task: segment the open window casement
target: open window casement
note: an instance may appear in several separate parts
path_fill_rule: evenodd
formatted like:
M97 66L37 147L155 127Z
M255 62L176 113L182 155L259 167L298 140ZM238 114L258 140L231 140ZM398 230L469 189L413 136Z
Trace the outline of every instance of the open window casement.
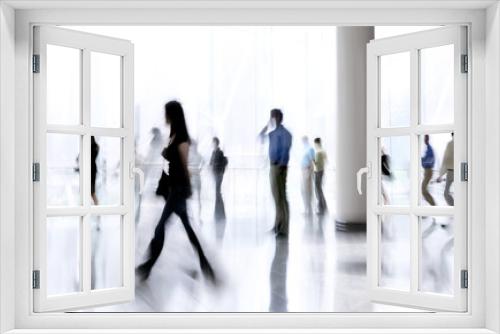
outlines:
M34 257L33 280L35 312L73 310L102 305L131 301L134 296L134 248L133 187L134 157L133 118L133 44L128 41L53 27L40 26L34 28L33 74L34 86L34 159L33 170L34 192Z
M370 171L367 184L367 220L369 293L372 301L441 311L467 311L467 71L466 27L454 26L372 41L367 45L367 160ZM421 190L426 173L433 174L428 187L434 199L434 203ZM428 157L424 163L421 159L427 152L425 135L429 135L435 163ZM448 180L441 182L437 177L442 174ZM438 249L440 254L430 254Z

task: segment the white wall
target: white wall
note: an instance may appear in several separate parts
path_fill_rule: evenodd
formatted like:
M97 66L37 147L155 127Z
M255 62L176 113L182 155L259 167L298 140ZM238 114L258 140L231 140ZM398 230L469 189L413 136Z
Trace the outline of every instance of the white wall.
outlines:
M229 168L253 168L262 164L267 152L256 136L268 121L270 108L282 108L284 113L284 124L294 135L290 165L299 165L303 150L300 138L304 135L309 136L311 142L314 137L322 137L325 150L334 157L335 90L335 27L331 26L280 26L202 26L86 26L69 28L129 40L135 45L135 120L136 152L141 156L149 151L150 131L154 125L166 133L164 121L163 104L171 99L177 99L183 104L191 137L199 141L201 153L210 158L212 135L220 138L222 147L230 161ZM328 167L333 168L334 158Z
M14 220L14 190L15 184L14 179L15 175L14 170L15 157L14 152L14 111L14 84L11 80L14 76L14 39L14 10L5 4L0 3L0 120L0 204L0 255L0 272L3 277L0 287L0 333L10 329L14 328L14 259L13 255L15 250L13 239L6 230L12 231L12 224ZM7 257L2 254L9 254Z
M499 242L500 234L499 220L500 186L500 174L499 147L500 137L499 133L500 121L499 115L500 105L500 6L496 4L488 8L486 26L486 57L485 61L486 73L486 132L488 140L486 142L486 156L488 160L485 172L487 178L486 189L486 221L489 231L486 235L486 256L491 256L495 259L496 265L490 265L486 266L485 278L488 286L495 287L486 292L486 326L496 332L500 332L500 288L498 284L500 276L499 268L500 264L499 256L500 252Z

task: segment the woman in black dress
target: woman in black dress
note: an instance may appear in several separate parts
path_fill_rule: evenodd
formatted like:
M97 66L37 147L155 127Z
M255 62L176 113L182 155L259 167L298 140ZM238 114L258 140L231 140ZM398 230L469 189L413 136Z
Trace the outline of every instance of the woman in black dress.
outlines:
M94 136L91 136L91 196L95 205L99 205L98 200L96 194L96 186L97 166L97 157L99 153L99 146L96 141Z
M187 129L183 109L180 103L176 101L170 101L165 106L166 123L170 125L169 145L163 150L162 155L169 163L168 171L169 189L169 194L160 219L155 230L155 234L149 246L149 258L137 268L137 273L143 281L148 278L152 268L161 253L164 244L165 232L165 224L172 213L176 213L180 218L192 245L198 253L201 268L206 277L213 282L215 281L214 272L205 255L197 237L190 224L187 212L187 198L191 196L191 187L187 163L190 142L190 138Z

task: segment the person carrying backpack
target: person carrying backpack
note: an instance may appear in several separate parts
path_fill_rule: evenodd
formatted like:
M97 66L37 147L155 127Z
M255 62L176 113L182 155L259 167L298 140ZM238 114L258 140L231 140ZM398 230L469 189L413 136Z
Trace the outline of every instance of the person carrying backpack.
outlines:
M214 216L216 220L225 220L226 217L225 212L224 204L222 196L221 187L223 179L224 173L228 163L228 159L220 148L220 141L218 137L214 137L212 141L213 145L213 150L210 161L210 165L214 176L215 186L215 195L216 195Z

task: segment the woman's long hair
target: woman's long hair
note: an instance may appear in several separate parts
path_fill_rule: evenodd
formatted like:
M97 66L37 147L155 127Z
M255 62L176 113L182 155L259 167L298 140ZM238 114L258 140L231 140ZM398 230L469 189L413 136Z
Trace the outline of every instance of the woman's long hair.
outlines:
M170 121L170 139L175 135L175 140L178 142L183 142L185 141L190 142L190 138L185 120L184 113L182 106L178 101L173 100L165 104L165 115L166 119Z

